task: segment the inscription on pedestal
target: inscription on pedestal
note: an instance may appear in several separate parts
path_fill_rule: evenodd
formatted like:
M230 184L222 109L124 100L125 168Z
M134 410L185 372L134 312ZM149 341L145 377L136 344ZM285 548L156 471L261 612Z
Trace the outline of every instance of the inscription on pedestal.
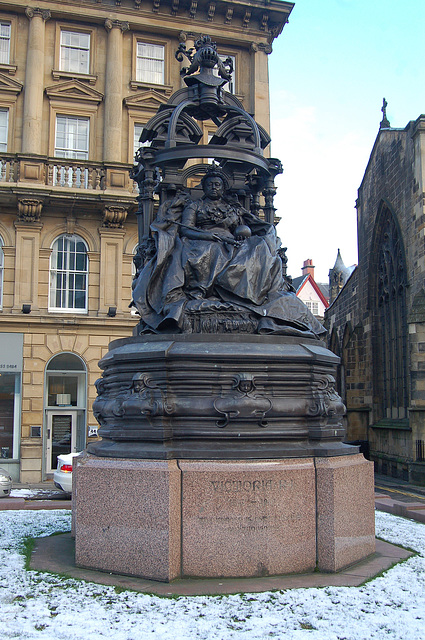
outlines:
M180 462L183 476L183 571L187 575L231 576L236 575L263 575L289 572L293 570L307 570L315 565L314 467L308 459L305 464L297 465L290 461L275 464L249 462L226 465L210 463L202 466L195 463Z
M293 480L289 479L283 479L275 480L271 479L265 480L234 480L229 479L225 480L210 481L214 491L231 492L246 492L266 491L276 489L290 489L293 485Z

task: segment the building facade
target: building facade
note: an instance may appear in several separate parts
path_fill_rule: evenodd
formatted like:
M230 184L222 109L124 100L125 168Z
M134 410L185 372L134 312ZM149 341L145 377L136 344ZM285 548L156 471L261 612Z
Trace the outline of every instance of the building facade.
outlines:
M370 456L379 472L412 481L425 483L425 199L425 115L411 122L403 129L391 128L386 118L384 105L384 116L358 193L357 210L359 263L326 312L326 321L330 334L330 348L342 358L339 385L347 406L347 440L368 442Z
M302 269L302 275L292 279L292 283L295 288L297 295L318 320L323 322L325 310L329 307L328 284L316 283L314 276L314 267L312 259L308 259L304 261Z
M268 58L274 38L281 33L293 5L279 0L233 3L228 1L130 0L101 0L97 2L64 0L60 2L1 2L0 11L0 465L21 481L40 481L52 474L58 453L81 450L97 431L91 411L99 371L98 363L111 340L131 335L137 319L128 307L131 298L132 260L137 244L137 192L129 174L142 127L181 85L180 65L173 57L180 41L189 49L200 34L207 33L217 42L220 55L232 58L235 72L227 90L234 93L265 130L269 130ZM201 125L206 144L209 140L208 121Z

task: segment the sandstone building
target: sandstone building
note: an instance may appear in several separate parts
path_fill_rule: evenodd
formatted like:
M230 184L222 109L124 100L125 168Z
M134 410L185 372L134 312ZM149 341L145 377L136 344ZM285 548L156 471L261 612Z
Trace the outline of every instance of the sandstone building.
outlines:
M330 348L342 358L339 388L345 396L347 408L347 440L368 442L370 456L379 472L412 481L425 483L425 199L425 115L410 123L403 129L391 128L386 116L384 103L384 116L358 193L357 208L359 265L346 281L326 312L326 321L330 334Z
M227 89L235 94L260 125L269 130L268 58L274 38L281 33L293 5L279 0L251 0L235 3L225 0L96 0L20 3L3 0L0 13L0 465L22 481L38 481L50 476L59 452L82 449L96 431L91 409L99 370L97 364L112 339L129 336L137 320L128 307L131 296L132 258L137 244L136 189L128 174L143 126L181 85L180 66L173 55L182 40L188 49L199 35L206 32L216 41L221 55L233 58L235 73ZM209 137L208 121L202 125L206 144Z

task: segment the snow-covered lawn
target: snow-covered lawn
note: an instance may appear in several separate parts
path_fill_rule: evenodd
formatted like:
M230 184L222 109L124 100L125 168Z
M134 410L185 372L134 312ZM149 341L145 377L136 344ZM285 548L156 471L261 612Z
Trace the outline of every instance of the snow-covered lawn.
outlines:
M388 541L415 549L420 554L394 567L384 574L361 587L330 587L225 596L202 596L168 599L127 591L119 593L113 588L69 579L54 575L25 570L22 543L26 536L43 536L70 529L70 512L54 511L0 511L0 639L53 640L97 640L102 637L117 640L202 640L252 640L268 638L290 640L423 640L425 636L425 525L377 511L377 535Z

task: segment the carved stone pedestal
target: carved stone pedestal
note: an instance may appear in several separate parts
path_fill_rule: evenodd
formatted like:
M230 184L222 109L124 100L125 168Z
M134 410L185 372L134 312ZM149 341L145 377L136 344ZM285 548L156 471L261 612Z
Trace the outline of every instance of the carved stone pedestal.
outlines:
M214 577L243 577L312 571L316 566L322 571L334 571L374 553L374 497L373 466L358 453L358 448L342 444L344 406L334 388L334 371L338 359L317 340L291 337L204 335L190 335L152 336L114 341L99 365L104 369L93 411L100 424L101 441L91 445L75 466L75 513L76 561L79 566L167 581L185 576Z
M311 571L315 569L334 572L373 553L375 548L374 521L373 466L359 454L349 456L277 460L223 461L102 459L88 454L78 459L75 482L76 562L79 566L167 581L185 576L202 577L249 577Z

